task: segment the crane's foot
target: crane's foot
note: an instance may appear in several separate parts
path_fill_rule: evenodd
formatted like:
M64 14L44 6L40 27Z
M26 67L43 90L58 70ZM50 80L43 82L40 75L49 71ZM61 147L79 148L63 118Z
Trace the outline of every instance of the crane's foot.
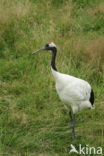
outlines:
M75 137L75 133L71 133L70 138L70 139L74 139Z

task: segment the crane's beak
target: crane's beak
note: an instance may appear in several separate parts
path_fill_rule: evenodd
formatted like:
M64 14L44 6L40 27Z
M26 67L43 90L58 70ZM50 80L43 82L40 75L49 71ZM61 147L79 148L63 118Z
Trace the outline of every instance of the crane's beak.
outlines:
M32 53L32 55L36 53L41 52L44 50L46 50L46 48L44 47Z

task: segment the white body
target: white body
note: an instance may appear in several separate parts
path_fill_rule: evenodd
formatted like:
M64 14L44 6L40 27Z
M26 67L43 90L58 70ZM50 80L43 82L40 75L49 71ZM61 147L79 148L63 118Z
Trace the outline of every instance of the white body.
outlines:
M66 109L70 109L70 107L71 107L74 114L78 111L86 108L92 108L92 106L89 100L90 99L91 87L89 83L81 79L71 76L67 75L68 74L63 74L56 71L51 67L52 73L56 82L56 89L59 96L61 100L65 105L68 108Z

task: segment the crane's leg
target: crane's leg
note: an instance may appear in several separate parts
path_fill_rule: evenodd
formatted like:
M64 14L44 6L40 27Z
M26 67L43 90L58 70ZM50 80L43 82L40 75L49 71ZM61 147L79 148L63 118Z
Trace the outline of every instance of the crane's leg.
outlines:
M74 131L75 127L75 114L73 114L73 118L72 125L72 133L75 138L75 129Z
M75 138L75 130L74 132L75 124L75 114L73 114L73 119L72 116L71 110L69 113L71 121L71 126L72 130L71 137L74 136Z

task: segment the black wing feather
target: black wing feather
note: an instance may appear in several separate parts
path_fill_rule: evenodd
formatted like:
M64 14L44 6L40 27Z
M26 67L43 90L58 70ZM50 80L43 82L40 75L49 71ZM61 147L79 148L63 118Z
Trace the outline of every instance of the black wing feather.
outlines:
M91 90L89 102L90 101L92 105L93 107L94 101L94 93L92 89Z

